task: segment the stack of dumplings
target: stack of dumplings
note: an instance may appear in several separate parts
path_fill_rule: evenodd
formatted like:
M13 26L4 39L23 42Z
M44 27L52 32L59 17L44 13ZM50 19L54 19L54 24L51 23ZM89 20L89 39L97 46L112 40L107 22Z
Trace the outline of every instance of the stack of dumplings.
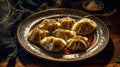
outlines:
M30 42L35 44L38 45L39 45L47 51L57 53L59 53L65 50L66 48L70 50L75 52L78 51L84 51L88 49L90 45L89 43L89 39L84 35L87 35L93 32L97 29L97 24L92 20L88 18L84 18L79 20L80 21L76 21L75 19L68 17L63 17L65 18L61 18L57 20L55 19L45 19L33 29L29 31L27 38Z

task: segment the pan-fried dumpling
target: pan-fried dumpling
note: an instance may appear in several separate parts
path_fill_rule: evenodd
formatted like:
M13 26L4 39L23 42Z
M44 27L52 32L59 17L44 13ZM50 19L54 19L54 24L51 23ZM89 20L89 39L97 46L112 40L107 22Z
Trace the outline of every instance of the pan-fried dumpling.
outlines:
M66 17L59 20L60 24L61 22L61 27L64 29L71 30L72 27L75 23L75 19L73 19L69 17Z
M48 31L44 29L35 28L31 30L28 34L27 39L31 42L35 44L38 44L40 42L38 41L49 35L50 34L49 31Z
M85 50L89 47L88 42L88 38L80 36L77 36L72 38L68 40L67 41L67 48L73 51L81 51Z
M50 36L51 37L46 37L41 40L40 43L41 46L48 51L53 52L59 52L63 50L66 45L66 43L63 39Z
M53 33L53 36L61 38L65 40L69 40L68 39L73 37L76 36L76 32L74 31L67 30L63 29L55 29L57 30L53 31L52 35Z
M72 29L74 32L75 30L77 34L85 35L90 33L96 30L97 26L97 24L92 20L88 18L84 18L82 19L73 25Z
M54 19L44 19L38 26L39 28L48 30L50 32L54 31L56 29L60 28L61 24Z

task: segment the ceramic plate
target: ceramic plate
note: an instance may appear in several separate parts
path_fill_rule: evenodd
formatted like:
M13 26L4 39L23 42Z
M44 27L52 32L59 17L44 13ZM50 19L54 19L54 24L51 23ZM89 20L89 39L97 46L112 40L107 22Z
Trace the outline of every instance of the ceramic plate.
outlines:
M95 33L95 36L94 41L91 47L87 49L87 50L83 52L79 52L72 54L57 54L48 52L41 48L40 48L37 46L31 43L27 40L27 35L31 29L32 29L37 25L44 19L49 18L58 18L67 17L71 17L75 19L76 19L76 21L81 19L82 17L83 19L83 16L90 14L85 12L84 11L72 9L57 8L55 9L50 9L35 13L28 17L22 22L20 24L17 31L17 35L18 39L21 44L27 51L36 56L39 58L41 58L47 60L53 61L66 62L81 61L89 58L97 54L104 49L108 42L109 38L109 32L107 27L102 20L96 17L88 17L91 19L95 21L97 25L97 29Z

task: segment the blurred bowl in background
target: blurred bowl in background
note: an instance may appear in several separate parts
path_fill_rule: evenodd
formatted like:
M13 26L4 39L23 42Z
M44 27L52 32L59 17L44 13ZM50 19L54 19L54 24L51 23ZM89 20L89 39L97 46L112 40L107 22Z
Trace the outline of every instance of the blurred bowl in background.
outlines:
M91 12L99 12L103 10L104 8L104 4L101 2L97 0L86 0L88 1L84 1L82 5L85 10Z

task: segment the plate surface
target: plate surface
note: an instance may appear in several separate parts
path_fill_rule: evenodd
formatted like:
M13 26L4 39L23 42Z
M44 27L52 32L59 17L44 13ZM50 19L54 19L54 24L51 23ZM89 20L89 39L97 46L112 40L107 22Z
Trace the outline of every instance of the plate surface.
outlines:
M54 61L67 62L80 61L91 57L97 54L104 49L108 42L109 38L109 32L107 27L104 23L103 21L96 17L90 17L91 19L95 21L97 25L97 29L95 35L96 38L95 39L91 47L86 50L85 52L81 52L73 54L65 55L67 54L56 54L48 52L43 49L38 47L35 45L31 43L27 40L27 35L32 28L33 28L41 22L39 21L41 21L46 18L56 18L67 17L71 17L75 19L76 19L76 21L81 19L84 16L88 14L90 14L80 10L71 9L55 8L57 9L50 9L35 13L28 17L22 22L20 24L17 31L17 35L18 39L21 44L27 51L36 56L39 58L45 59L47 60Z

